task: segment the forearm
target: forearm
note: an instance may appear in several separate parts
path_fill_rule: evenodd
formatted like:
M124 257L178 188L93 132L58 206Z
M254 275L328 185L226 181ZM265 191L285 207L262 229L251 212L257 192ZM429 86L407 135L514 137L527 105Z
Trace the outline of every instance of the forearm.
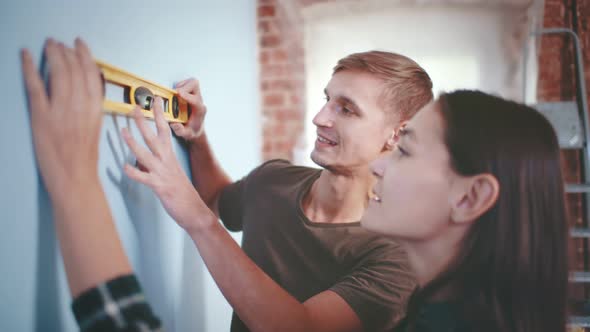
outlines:
M86 179L83 183L62 186L59 191L51 195L54 212L56 230L60 245L71 293L74 298L84 291L106 281L121 275L133 273L121 244L101 185L98 177Z
M219 195L223 189L232 182L229 176L225 173L213 154L209 144L205 133L189 144L190 161L192 176L192 182L203 200L214 213L219 216L217 204Z
M311 320L304 305L284 290L259 268L241 249L237 244L215 219L212 215L211 220L206 228L190 234L213 278L224 295L237 314L251 331L314 331Z

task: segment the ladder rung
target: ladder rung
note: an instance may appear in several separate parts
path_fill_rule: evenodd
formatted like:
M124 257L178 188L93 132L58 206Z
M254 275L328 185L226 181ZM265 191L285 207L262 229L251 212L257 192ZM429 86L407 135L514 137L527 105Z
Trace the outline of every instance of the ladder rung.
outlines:
M570 317L569 318L569 325L571 326L584 327L590 327L590 316L572 316Z
M583 283L589 283L590 281L590 272L583 271L575 271L577 272L572 272L570 275L570 281L574 282Z
M567 193L590 193L590 184L567 184L565 189Z
M571 237L580 238L590 238L590 229L588 228L572 228L570 231L570 235Z

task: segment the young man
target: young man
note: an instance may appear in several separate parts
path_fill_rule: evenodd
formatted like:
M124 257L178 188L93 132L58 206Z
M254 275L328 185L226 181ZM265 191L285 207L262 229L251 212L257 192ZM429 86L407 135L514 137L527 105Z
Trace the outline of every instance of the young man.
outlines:
M177 169L175 159L167 157L169 148L163 139L154 139L152 134L142 130L152 153L139 147L130 136L125 137L138 158L148 169L145 173L131 167L126 169L129 176L153 188L176 221L189 232L216 282L235 311L231 331L283 331L377 331L390 328L403 313L406 297L415 286L403 253L395 242L362 229L358 222L368 201L373 180L368 164L393 147L395 132L399 125L432 99L431 82L426 72L413 61L398 54L375 51L351 55L339 61L325 90L326 103L314 119L318 136L311 158L324 170L293 166L286 161L270 161L257 168L242 180L233 183L218 165L209 147L202 123L206 112L196 79L187 80L176 85L180 95L191 104L194 113L186 126L172 125L173 130L189 143L193 183L203 201L188 194L185 176L177 176L166 170ZM218 215L229 230L243 231L242 251L216 221ZM202 201L217 215L203 215Z

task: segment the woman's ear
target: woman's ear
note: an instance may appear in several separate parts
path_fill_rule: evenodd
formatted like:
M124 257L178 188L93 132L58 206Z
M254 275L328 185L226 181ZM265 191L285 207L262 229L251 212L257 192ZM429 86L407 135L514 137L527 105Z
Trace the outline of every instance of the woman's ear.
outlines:
M456 184L456 192L453 196L451 218L454 223L466 223L475 221L483 214L491 209L498 199L500 187L496 177L490 174L486 173L460 179Z

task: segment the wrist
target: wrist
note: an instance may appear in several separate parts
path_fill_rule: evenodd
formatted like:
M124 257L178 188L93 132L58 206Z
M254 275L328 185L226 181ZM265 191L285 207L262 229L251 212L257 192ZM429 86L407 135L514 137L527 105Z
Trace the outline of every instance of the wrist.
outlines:
M196 213L192 219L185 224L190 226L186 227L185 230L194 241L203 236L207 236L207 234L210 234L220 225L217 218L208 208L205 213Z
M46 183L48 193L49 193L51 200L57 203L66 200L70 200L74 197L83 197L87 194L98 190L102 190L101 183L97 172L91 171L82 174L68 174L61 177L57 177L53 179L52 183Z
M103 189L97 177L96 180L73 183L69 183L60 188L58 192L50 192L49 194L56 222L67 224L71 224L74 221L78 221L82 218L97 218L105 221L110 214Z
M201 130L200 133L196 134L193 138L188 141L187 142L190 148L193 149L198 150L207 145L207 138L204 130Z

